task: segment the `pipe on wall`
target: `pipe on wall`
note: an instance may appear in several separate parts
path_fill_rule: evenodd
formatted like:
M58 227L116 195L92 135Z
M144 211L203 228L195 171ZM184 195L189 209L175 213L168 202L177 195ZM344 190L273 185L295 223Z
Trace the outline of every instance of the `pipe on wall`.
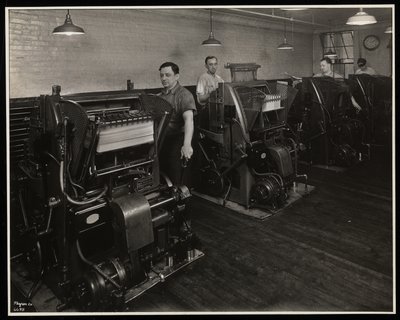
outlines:
M310 25L322 27L329 27L328 25L316 23L312 21L312 22L297 19L289 18L285 17L276 15L272 13L272 14L263 13L259 12L250 11L241 9L232 8L228 9L231 11L235 11L245 13L256 15L263 16L271 18L283 20Z

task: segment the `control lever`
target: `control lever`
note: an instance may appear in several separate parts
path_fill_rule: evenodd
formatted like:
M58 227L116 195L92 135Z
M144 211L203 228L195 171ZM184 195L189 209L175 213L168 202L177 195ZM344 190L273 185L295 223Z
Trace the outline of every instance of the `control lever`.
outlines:
M188 165L188 163L190 159L185 158L187 157L182 157L181 160L181 170L180 185L183 185L184 175L185 170Z
M181 160L181 166L182 168L186 168L190 159L185 158L187 157L182 157Z

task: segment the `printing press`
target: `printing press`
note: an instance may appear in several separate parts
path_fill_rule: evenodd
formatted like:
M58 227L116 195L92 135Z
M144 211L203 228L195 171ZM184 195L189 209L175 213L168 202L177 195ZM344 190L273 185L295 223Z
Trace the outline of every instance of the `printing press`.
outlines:
M391 130L392 124L392 79L389 77L377 75L359 74L357 75L349 75L349 85L353 96L363 109L361 116L366 127L366 138L368 142L378 144L391 144L391 138L392 134Z
M41 95L30 116L29 131L24 157L18 164L19 170L17 191L11 206L13 215L20 215L20 223L13 226L11 237L29 271L30 277L35 280L27 295L28 300L33 297L43 282L49 287L60 300L57 309L62 310L72 307L85 311L106 311L123 310L129 302L173 273L201 257L200 241L192 231L184 206L191 194L185 185L174 186L159 170L159 152L172 110L171 105L160 97L131 91L85 93L65 96L60 95L60 86L53 86L52 95Z
M351 166L358 162L369 158L369 145L366 136L366 126L363 116L363 109L359 114L353 105L350 87L341 79L337 80L330 77L319 77L308 78L306 77L302 79L300 93L290 110L289 121L290 125L297 134L305 147L303 151L300 155L302 159L312 164L321 165L332 165L346 167Z
M263 80L252 80L218 84L219 88L211 94L208 105L199 112L198 127L199 132L200 166L200 180L197 190L207 195L236 203L247 209L257 208L263 210L275 211L285 206L290 198L290 191L295 183L300 179L304 181L307 189L306 175L299 175L297 171L297 155L300 146L297 141L296 134L287 126L287 114L297 91L286 83L275 82L269 83Z

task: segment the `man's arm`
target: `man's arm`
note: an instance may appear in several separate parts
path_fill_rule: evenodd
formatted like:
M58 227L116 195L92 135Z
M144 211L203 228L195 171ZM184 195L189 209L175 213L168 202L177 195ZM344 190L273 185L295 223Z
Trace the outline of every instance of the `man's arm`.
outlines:
M200 104L204 104L209 98L211 93L204 94L200 94L198 93L197 95L198 101Z
M210 96L210 93L205 93L206 91L206 82L202 75L201 77L200 75L197 85L196 90L197 100L199 104L203 105L206 103Z
M362 109L360 105L358 104L353 96L353 95L350 94L351 100L353 106L356 110L357 113L361 111Z
M193 116L193 112L192 110L188 110L183 113L184 125L184 141L183 145L181 149L181 158L186 157L184 158L190 159L193 154L193 149L191 144L194 130Z

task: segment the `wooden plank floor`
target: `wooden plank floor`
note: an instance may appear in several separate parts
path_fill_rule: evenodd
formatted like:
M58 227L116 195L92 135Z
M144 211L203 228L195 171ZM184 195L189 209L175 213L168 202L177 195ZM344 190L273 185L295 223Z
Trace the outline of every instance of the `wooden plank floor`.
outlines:
M316 186L316 190L287 209L263 221L244 216L198 198L192 199L191 206L192 224L195 231L202 240L206 256L176 275L170 280L146 293L132 304L130 310L147 312L180 311L246 311L393 311L392 254L392 211L391 156L389 152L375 148L371 160L341 173L314 168L308 172L310 184Z
M129 312L164 312L283 311L380 311L393 311L392 258L392 212L391 157L390 152L375 148L371 160L341 173L315 168L307 169L310 184L317 187L310 195L297 201L290 207L262 221L235 212L199 198L193 197L189 205L193 229L202 240L205 256L142 295L129 305Z

